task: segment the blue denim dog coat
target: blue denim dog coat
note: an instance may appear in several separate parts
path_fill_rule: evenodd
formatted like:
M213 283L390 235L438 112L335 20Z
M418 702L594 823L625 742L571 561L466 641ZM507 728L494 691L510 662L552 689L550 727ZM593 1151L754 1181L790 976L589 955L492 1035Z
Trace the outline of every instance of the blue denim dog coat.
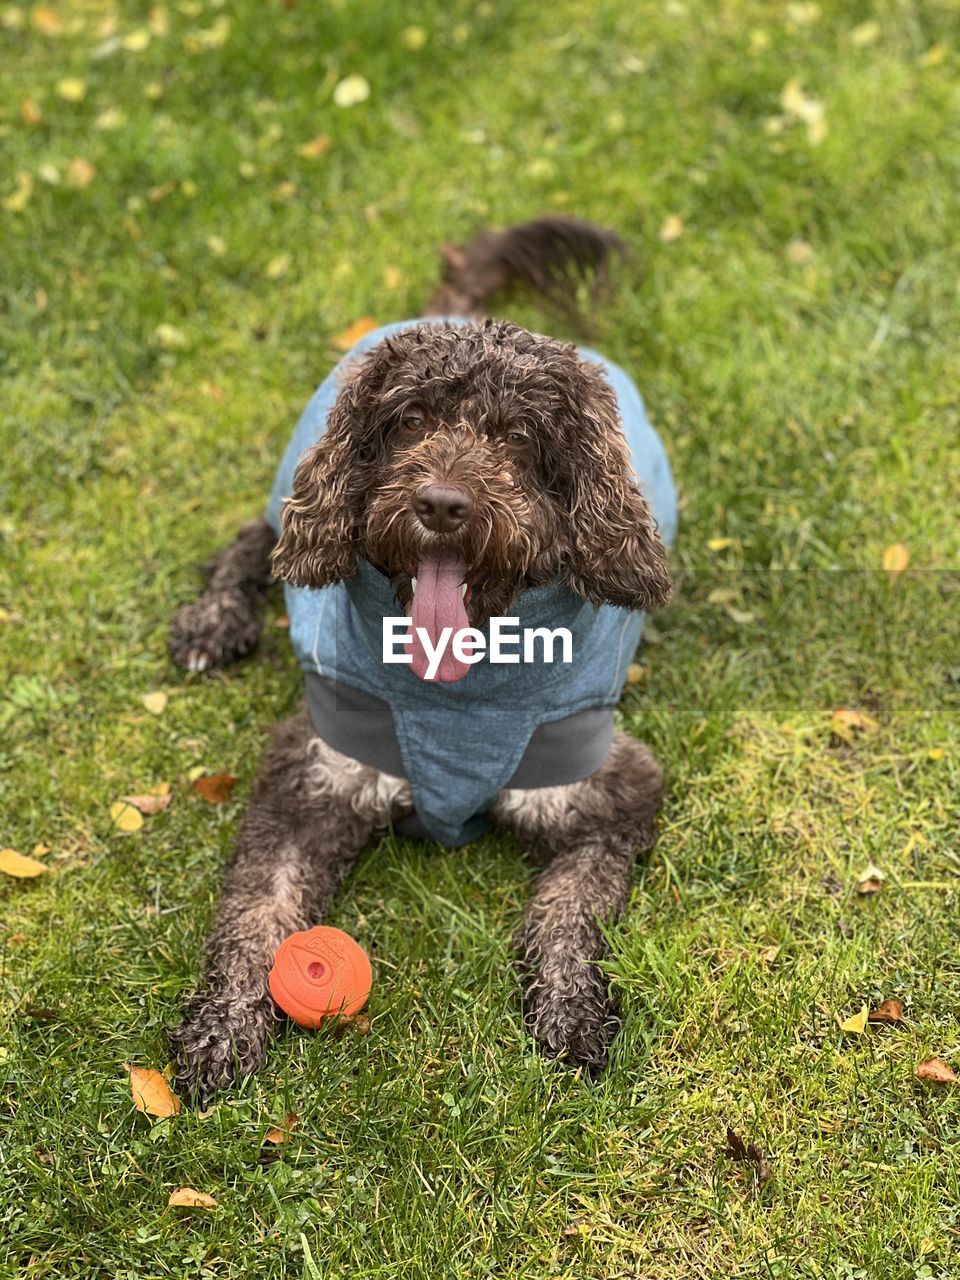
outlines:
M420 681L407 666L382 663L382 618L401 615L389 580L363 560L356 575L347 581L319 589L285 586L291 640L302 669L387 702L418 818L430 835L447 846L463 844L490 828L486 814L498 792L512 779L537 728L589 709L616 705L641 636L643 613L589 604L558 583L522 592L510 610L521 632L527 627L568 628L572 635L573 662L498 664L482 658L459 683ZM668 546L676 536L676 493L664 447L648 420L640 394L626 372L589 348L579 349L580 358L600 365L614 390L639 485L659 525L660 535ZM304 453L321 437L342 382L342 363L323 381L304 412L279 466L266 517L279 534L282 504L291 491L295 467ZM412 320L385 326L365 336L343 361L353 361L390 334L424 323ZM467 320L454 316L441 323L462 324Z

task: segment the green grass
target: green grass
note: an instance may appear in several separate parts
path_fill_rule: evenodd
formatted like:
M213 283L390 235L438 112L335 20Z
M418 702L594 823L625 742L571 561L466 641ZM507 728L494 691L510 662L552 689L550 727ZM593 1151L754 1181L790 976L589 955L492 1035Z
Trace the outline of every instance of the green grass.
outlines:
M546 6L509 1L169 4L167 28L138 53L114 42L148 25L145 3L60 5L61 34L39 32L29 6L1 10L0 199L34 188L0 212L0 372L4 406L0 490L0 846L48 845L49 876L0 883L0 1275L15 1277L570 1277L940 1278L960 1275L958 1095L914 1080L915 1064L934 1054L960 1064L960 963L957 946L960 635L955 81L960 17L953 3L561 0ZM300 685L284 632L268 623L259 657L212 679L187 678L165 658L166 619L196 589L195 565L260 508L294 419L334 358L330 339L363 314L384 322L411 314L434 283L439 243L556 208L619 227L636 255L592 341L635 373L674 461L683 503L676 600L659 618L621 716L665 761L672 787L659 845L611 939L627 1022L605 1079L592 1086L537 1057L522 1034L508 946L529 873L513 846L493 839L455 852L388 839L366 856L332 916L376 957L369 1037L285 1034L260 1075L207 1112L156 1122L134 1112L122 1063L165 1064L163 1033L194 973L226 856L269 725L294 706ZM131 837L112 831L109 803L161 780L173 784L174 804ZM824 107L827 135L812 146L805 123L782 120L781 89L793 77ZM907 1023L844 1036L838 1021L889 996L903 1000ZM185 783L195 765L241 776L231 805L206 806ZM728 1125L768 1155L774 1174L763 1186L723 1152ZM847 745L830 731L836 707L859 707L880 727ZM261 1135L291 1110L301 1121L277 1159L261 1163ZM370 100L347 110L332 105L333 85L354 71L371 81ZM166 1210L168 1191L186 1184L215 1195L216 1212ZM898 578L879 571L884 547L907 545L912 567ZM882 893L859 896L857 874L872 861L887 873ZM159 688L171 695L162 717L148 715L139 698ZM86 187L64 181L77 156L97 169ZM71 76L87 84L82 102L64 101L55 86ZM661 244L657 231L672 213L685 222L681 238ZM297 148L322 132L331 149L312 161ZM534 327L553 323L529 304L511 315Z

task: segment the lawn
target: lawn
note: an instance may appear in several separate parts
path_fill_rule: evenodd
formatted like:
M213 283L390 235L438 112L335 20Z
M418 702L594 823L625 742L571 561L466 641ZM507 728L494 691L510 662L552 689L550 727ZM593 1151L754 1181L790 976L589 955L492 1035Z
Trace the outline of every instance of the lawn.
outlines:
M46 865L32 880L0 876L0 1276L65 1278L568 1277L572 1280L726 1277L948 1280L960 1274L960 1087L917 1080L917 1064L936 1056L960 1068L960 600L958 498L957 6L916 0L768 4L755 0L479 0L108 3L49 3L0 9L0 388L0 843ZM124 1063L159 1068L212 915L219 878L270 725L294 707L301 688L275 598L257 657L212 678L186 677L165 655L166 620L197 589L197 565L264 504L276 461L301 408L336 356L335 338L362 316L385 322L413 314L436 280L438 245L545 211L571 211L620 229L634 253L590 340L633 372L668 446L683 499L674 602L654 620L619 715L663 760L671 783L660 839L611 942L626 1024L605 1077L593 1084L539 1057L523 1034L508 947L530 872L504 839L450 851L389 837L365 856L331 918L368 948L376 967L368 1036L284 1033L261 1074L205 1111L156 1120L135 1111ZM132 834L113 825L113 801L169 782L173 803ZM840 1023L888 998L902 1002L904 1022L844 1032ZM238 775L229 804L209 805L189 786L198 771ZM213 1195L216 1209L167 1208L179 1186ZM557 323L526 302L510 317L558 333ZM299 1120L283 1146L261 1141L290 1112ZM728 1128L768 1163L732 1158ZM357 81L370 86L366 100L338 106ZM141 699L166 693L160 715Z

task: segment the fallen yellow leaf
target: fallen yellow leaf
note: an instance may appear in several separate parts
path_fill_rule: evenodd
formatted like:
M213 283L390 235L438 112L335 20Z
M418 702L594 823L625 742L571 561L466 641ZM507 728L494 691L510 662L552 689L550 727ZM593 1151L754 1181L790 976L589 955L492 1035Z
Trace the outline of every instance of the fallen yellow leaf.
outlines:
M207 1193L190 1188L180 1188L171 1192L168 1201L168 1206L179 1207L197 1207L211 1209L218 1207L218 1203L215 1198Z
M171 1090L163 1074L153 1069L136 1067L129 1064L124 1065L130 1076L131 1092L136 1109L144 1113L164 1118L176 1115L181 1111L181 1102Z
M285 253L272 258L267 264L265 269L265 273L268 279L273 280L280 279L288 271L292 261L291 254Z
M131 32L122 39L122 46L125 51L137 53L142 52L149 46L151 36L150 31L144 28L140 28Z
M854 47L862 48L873 44L879 37L881 33L880 25L876 21L868 20L852 28L849 36Z
M43 5L34 7L31 15L34 27L42 34L49 37L58 37L62 32L62 25L60 17L53 9Z
M729 548L735 544L735 539L728 537L713 537L708 540L706 545L709 551L717 552Z
M684 223L681 217L675 214L670 214L664 220L658 233L659 239L662 243L671 243L679 239L684 234Z
M38 876L48 871L46 866L32 857L22 855L11 848L0 849L0 872L16 878L30 878Z
M878 722L863 712L847 708L839 708L833 712L831 720L831 731L838 737L849 744L853 743L856 734L873 734L880 728Z
M66 101L73 103L77 103L83 100L86 95L87 89L86 82L82 79L74 77L66 77L57 82L56 89L57 94Z
M428 30L420 26L415 25L405 28L401 35L401 42L404 48L412 52L420 51L427 43L429 38Z
M370 85L366 78L359 74L351 74L340 81L334 89L333 100L338 107L345 108L353 107L369 98L370 94Z
M940 42L933 45L920 57L919 61L921 66L927 68L932 68L941 65L945 59L947 51L947 47L944 43Z
M75 157L68 164L65 176L66 185L75 189L84 189L94 180L97 171L94 165L83 157Z
M16 213L23 212L34 190L34 178L28 173L22 172L17 175L17 186L13 193L4 198L3 205L7 211Z
M868 1021L869 1011L867 1006L863 1005L860 1012L846 1019L841 1025L841 1030L845 1032L860 1034L864 1033Z
M123 126L126 122L127 117L123 111L115 107L109 107L99 114L94 121L94 126L99 130L107 131L117 129Z
M143 815L128 800L120 800L112 804L110 808L110 814L112 822L117 830L124 833L132 833L138 831L144 826Z
M160 347L167 351L173 351L181 349L187 345L187 338L180 329L171 324L164 323L157 326L154 331L154 337Z
M356 321L345 330L331 340L331 344L337 349L346 352L352 349L360 340L363 336L377 328L377 322L369 317L362 317Z
M897 543L890 546L884 550L882 558L882 568L893 575L897 575L905 570L909 563L909 552L905 545Z
M168 696L166 692L160 691L154 691L146 694L142 696L141 700L145 708L152 714L158 716L163 713L168 703Z

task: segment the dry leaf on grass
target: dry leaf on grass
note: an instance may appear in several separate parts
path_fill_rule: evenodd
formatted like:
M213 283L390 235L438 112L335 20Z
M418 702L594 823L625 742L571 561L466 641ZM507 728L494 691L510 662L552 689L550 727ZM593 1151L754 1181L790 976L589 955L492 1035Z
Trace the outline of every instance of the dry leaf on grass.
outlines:
M281 1145L288 1141L298 1122L298 1115L294 1113L288 1113L284 1121L283 1127L271 1127L264 1136L263 1140L264 1144Z
M56 11L46 6L35 6L31 16L35 30L48 37L56 37L62 34L62 22Z
M141 699L143 706L152 714L158 716L162 714L168 703L168 694L162 691L155 691L143 695Z
M177 1207L201 1208L212 1209L219 1207L216 1199L207 1193L190 1188L180 1188L171 1192L168 1201L168 1206Z
M356 321L345 330L332 339L331 344L338 350L346 352L350 350L368 333L377 328L377 322L370 317L362 317Z
M84 80L74 77L67 77L57 82L56 91L59 97L71 103L77 103L83 100L87 92L87 86Z
M124 1064L130 1076L131 1091L135 1107L138 1111L158 1117L165 1118L179 1114L181 1110L181 1102L171 1090L165 1076L160 1072L153 1069L137 1067L129 1064Z
M874 864L869 864L857 875L857 886L859 895L867 895L877 893L881 891L885 882L886 876L882 870Z
M334 89L333 98L335 105L342 108L350 108L368 99L370 95L370 85L366 78L359 74L352 74L347 76L338 83Z
M957 1081L957 1076L950 1064L939 1058L933 1058L923 1062L917 1066L915 1073L916 1079L939 1083L951 1083Z
M74 157L68 164L65 176L65 182L68 187L80 190L84 189L90 185L96 176L97 171L94 165L83 157Z
M900 1001L896 999L887 999L876 1009L869 1013L868 1021L878 1023L899 1023L904 1021L903 1012L903 1007Z
M684 234L684 221L678 214L670 214L664 220L659 230L658 237L661 242L667 244L674 242Z
M762 1184L772 1176L772 1168L769 1162L756 1145L752 1143L747 1144L728 1126L726 1134L726 1141L725 1154L738 1162L750 1164L755 1170L758 1182Z
M237 781L235 776L224 774L200 776L193 780L191 785L206 802L213 804L222 804L229 802L230 794Z
M297 148L298 154L302 157L308 159L318 158L327 153L330 148L330 140L328 136L324 134L320 134Z
M841 1025L840 1029L845 1032L857 1034L864 1034L868 1020L868 1007L864 1004L860 1011L856 1014L846 1019Z
M884 550L882 558L882 566L884 570L895 576L903 572L909 565L909 550L902 544L893 544Z
M857 734L869 735L876 732L879 728L878 722L864 712L849 708L838 708L832 714L830 727L833 734L849 744L854 743Z
M127 798L113 803L110 807L110 814L114 827L119 831L125 833L133 833L139 831L144 826L143 815Z
M145 794L129 795L122 797L123 802L133 806L143 815L152 816L166 809L172 801L169 784L161 784Z
M11 848L0 849L0 872L15 878L32 878L46 873L49 869L35 858L23 855Z
M22 120L27 124L34 127L40 126L43 122L43 113L32 98L25 98L20 101L19 109Z

